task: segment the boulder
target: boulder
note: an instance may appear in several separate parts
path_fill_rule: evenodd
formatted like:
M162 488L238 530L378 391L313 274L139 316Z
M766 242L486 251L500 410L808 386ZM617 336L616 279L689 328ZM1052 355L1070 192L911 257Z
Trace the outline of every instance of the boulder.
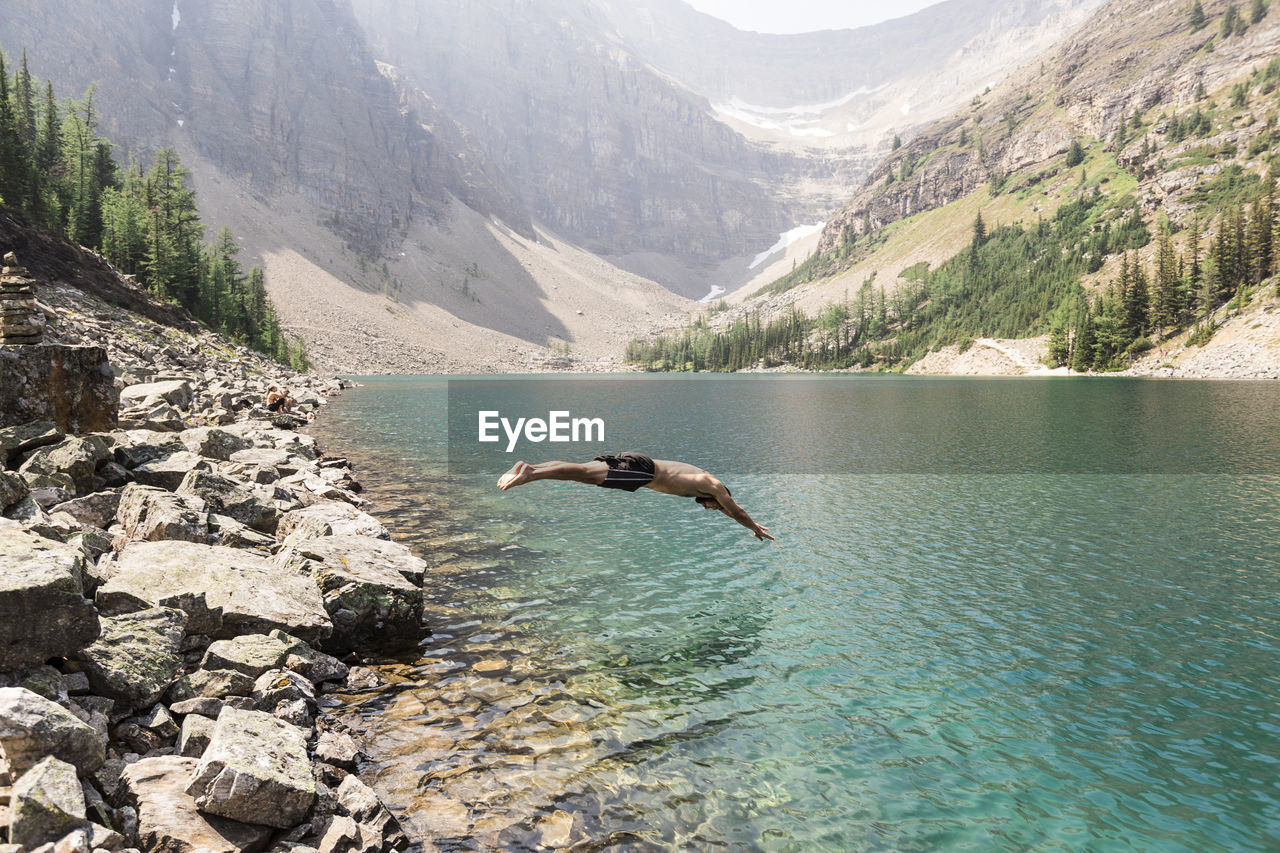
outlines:
M197 765L197 759L175 756L143 758L125 769L122 778L123 799L136 809L138 839L144 850L168 853L256 853L266 848L272 833L269 828L249 825L213 815L201 813L185 787Z
M302 701L309 712L316 708L315 689L311 682L300 674L287 670L269 670L259 676L255 682L252 694L257 710L273 713L279 705L290 702Z
M162 401L180 409L189 409L193 398L192 386L185 380L170 380L129 386L120 391L120 406L127 408L139 405L148 404L152 401Z
M193 773L187 789L202 811L246 822L282 828L291 827L303 821L315 798L315 786L305 733L300 729L261 712L224 708L217 721L210 742Z
M354 773L357 768L357 761L361 753L355 741L348 735L334 731L325 731L318 736L314 750L315 758L321 761Z
M168 456L172 454L186 451L186 447L178 437L170 433L139 429L112 434L117 439L113 454L116 463L129 470Z
M284 664L286 668L301 674L315 684L330 681L341 681L347 678L349 669L346 664L332 656L316 650L300 639L291 636L282 631L276 630L269 635L287 644L288 652Z
M66 435L57 425L49 421L33 421L0 429L0 466L7 466L11 460L40 447L59 443Z
M148 707L157 702L177 676L182 666L181 644L188 618L184 611L167 607L156 607L129 614L102 618L102 634L96 642L76 654L95 692L113 699L129 710Z
M274 536L255 530L228 516L211 513L209 517L209 544L219 545L234 548L252 548L268 553L274 553L280 542Z
M191 470L185 476L176 490L177 494L201 499L211 512L227 516L255 530L269 534L274 533L281 514L268 499L264 500L255 492L228 478L207 470Z
M117 488L94 492L84 496L55 505L50 508L50 513L66 512L76 519L78 523L102 529L109 527L116 517L121 497L121 490Z
M13 785L11 795L9 841L33 850L44 844L53 843L86 824L85 798L75 768L69 764L51 756L43 759L24 773Z
M169 710L176 715L197 715L206 717L210 719L216 719L223 705L222 699L206 697L196 697L185 700L172 702Z
M359 535L384 540L390 540L390 533L377 519L346 502L326 501L291 511L280 519L276 535L282 538L293 536L295 540L310 539L333 535Z
M5 471L0 471L0 511L4 511L27 496L29 492L29 487L25 479L15 472Z
M133 469L133 475L138 483L174 491L180 486L186 476L193 471L211 471L212 467L208 461L193 453L183 450L146 463Z
M326 609L333 622L335 635L350 641L377 636L380 640L417 638L421 631L423 596L419 584L426 564L397 543L352 535L338 535L294 542L278 554L278 562L288 569L310 575L318 586ZM419 583L412 582L405 576L418 578Z
M293 457L286 451L273 448L261 447L251 447L231 454L229 461L248 466L258 466L266 468L273 468L283 476L287 476L297 473L304 462Z
M99 605L106 612L125 612L151 606L172 606L189 613L188 632L226 639L248 633L265 633L277 628L312 643L328 636L333 630L318 589L310 578L283 571L266 558L242 550L184 542L132 542L119 552L112 576L97 592Z
M209 646L201 663L201 668L207 670L227 669L243 673L255 679L264 673L280 666L288 655L288 646L279 639L268 635L254 634L217 641Z
M252 692L254 677L232 670L205 670L201 669L179 678L170 689L166 697L170 704L200 698L222 699L231 696L247 696Z
M204 542L208 534L208 515L204 504L197 499L176 495L161 488L131 483L124 488L120 495L116 516L129 539L149 541L174 540L194 542Z
M18 470L30 483L33 477L39 475L62 475L70 478L79 494L91 491L98 485L95 481L95 470L99 464L111 458L111 451L100 437L92 435L84 437L70 436L57 444L41 448L33 452Z
M208 746L215 726L215 721L208 717L197 714L189 714L183 721L178 740L178 751L180 755L195 758L201 757Z
M115 428L118 415L118 400L105 349L95 346L70 346L49 344L0 348L0 428L36 421L50 421L64 432L78 434L107 431Z
M9 765L11 773L16 775L24 772L42 757L51 755L85 771L92 771L103 764L107 738L61 706L25 688L0 688L0 748Z
M232 454L252 447L252 441L224 430L212 427L200 427L183 431L179 437L188 450L203 457L224 461L230 460Z
M372 830L375 834L378 847L385 849L403 847L407 841L398 822L383 805L372 790L356 776L348 775L339 786L336 795L341 810L358 822L363 830Z
M92 603L83 597L84 554L79 549L28 533L7 532L0 536L0 671L13 670L42 663L50 657L66 655L92 643L99 635L98 615Z

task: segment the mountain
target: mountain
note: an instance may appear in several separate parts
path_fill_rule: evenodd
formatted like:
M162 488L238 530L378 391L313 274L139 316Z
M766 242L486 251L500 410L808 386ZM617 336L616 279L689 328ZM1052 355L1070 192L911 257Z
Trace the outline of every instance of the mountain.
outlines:
M1203 3L1204 25L1192 25L1189 5L1112 0L1072 34L963 108L928 126L878 164L860 190L829 220L806 258L789 273L775 265L773 283L730 300L741 307L714 315L709 334L727 334L750 317L762 333L770 319L790 325L791 357L894 367L973 340L1053 334L1056 345L1073 354L1083 340L1093 354L1082 368L1151 370L1214 338L1215 329L1237 322L1251 298L1264 315L1272 309L1276 212L1270 182L1280 161L1275 129L1280 83L1280 15L1224 2ZM1231 363L1256 359L1264 374L1275 360L1256 348ZM704 352L711 343L694 337L682 352ZM1124 300L1129 319L1117 316ZM1143 292L1134 296L1140 270ZM1052 339L1040 338L1042 355Z
M475 0L466 4L441 0L101 0L7 0L3 47L13 55L25 48L35 75L52 79L60 95L78 95L98 81L94 97L121 160L173 145L191 170L205 220L232 226L249 263L261 261L285 326L306 335L317 364L333 370L522 369L568 352L586 363L616 356L625 341L715 287L732 290L755 274L753 262L799 225L814 227L857 183L896 129L907 139L933 106L901 110L901 96L935 102L967 97L973 80L996 78L1038 38L1066 29L1097 0L952 0L891 27L798 37L741 34L668 0L633 7L610 0ZM774 131L734 117L723 104L792 104L855 95L819 117L824 122L862 122L862 135L824 137L784 122ZM950 83L936 73L947 56L970 69ZM720 62L745 88L729 90L713 70Z

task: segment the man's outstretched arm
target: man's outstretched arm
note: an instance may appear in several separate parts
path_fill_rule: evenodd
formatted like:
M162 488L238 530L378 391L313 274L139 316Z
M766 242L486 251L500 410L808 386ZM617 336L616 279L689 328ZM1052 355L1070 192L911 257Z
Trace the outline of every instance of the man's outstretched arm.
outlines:
M768 532L768 528L755 522L747 512L732 498L724 484L717 484L714 490L716 499L722 512L752 532L760 541L776 539Z

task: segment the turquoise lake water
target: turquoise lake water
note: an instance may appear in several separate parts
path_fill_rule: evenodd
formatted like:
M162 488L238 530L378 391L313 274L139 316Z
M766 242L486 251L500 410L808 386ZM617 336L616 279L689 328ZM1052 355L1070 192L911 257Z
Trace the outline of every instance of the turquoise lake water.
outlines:
M1280 384L1109 379L1002 380L857 377L701 377L669 380L640 377L572 383L536 378L472 385L435 378L370 379L329 406L315 431L329 452L350 455L385 521L432 565L426 597L434 633L415 654L384 662L387 687L350 700L375 746L366 776L399 812L414 835L442 849L779 850L1262 850L1280 847ZM511 459L590 458L591 445L524 444L512 457L469 440L467 406L494 393L519 414L565 409L605 417L609 450L635 449L708 467L779 540L763 544L722 516L644 488L633 495L570 483L537 482L503 494L492 483Z

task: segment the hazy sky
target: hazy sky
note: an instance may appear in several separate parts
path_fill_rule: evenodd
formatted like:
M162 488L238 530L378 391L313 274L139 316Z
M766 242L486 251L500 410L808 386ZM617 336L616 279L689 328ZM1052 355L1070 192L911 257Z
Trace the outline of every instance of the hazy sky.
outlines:
M941 0L901 0L895 3L887 3L882 0L685 0L700 11L728 21L739 29L773 33L792 33L828 29L853 28L907 15Z

